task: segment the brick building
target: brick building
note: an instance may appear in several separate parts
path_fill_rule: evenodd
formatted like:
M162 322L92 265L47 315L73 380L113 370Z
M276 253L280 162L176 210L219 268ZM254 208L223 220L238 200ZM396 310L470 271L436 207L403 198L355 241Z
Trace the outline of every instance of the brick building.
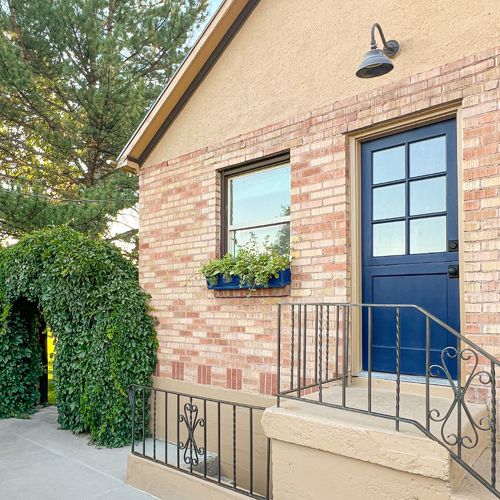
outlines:
M408 303L422 307L496 358L500 353L500 237L500 77L499 11L495 1L461 2L421 0L396 6L385 0L368 5L363 2L260 0L231 0L224 3L121 154L118 165L137 171L140 179L140 278L159 320L159 352L155 384L233 398L251 398L271 405L277 388L277 304L281 302L304 303ZM204 262L232 250L253 231L275 238L278 231L287 232L291 248L292 284L253 292L242 290L209 290L197 271ZM368 46L371 22L379 20L386 35L399 41L401 47L391 72L373 79L356 78L356 68ZM403 353L396 368L411 382L425 376L424 344L402 338ZM395 374L393 336L375 335L369 371ZM364 326L351 329L349 377L367 372L366 321L358 319ZM431 345L431 364L451 341L445 339ZM373 324L381 332L393 324L380 315ZM475 381L467 398L480 399L482 388ZM462 377L474 367L463 358ZM278 201L289 205L289 211L278 213ZM225 194L234 193L230 205Z

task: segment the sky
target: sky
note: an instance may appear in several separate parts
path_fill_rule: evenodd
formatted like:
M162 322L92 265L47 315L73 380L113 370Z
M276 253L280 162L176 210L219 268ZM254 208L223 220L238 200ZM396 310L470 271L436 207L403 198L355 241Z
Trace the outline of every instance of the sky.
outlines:
M213 14L218 7L222 2L224 0L209 0L209 16L213 15Z

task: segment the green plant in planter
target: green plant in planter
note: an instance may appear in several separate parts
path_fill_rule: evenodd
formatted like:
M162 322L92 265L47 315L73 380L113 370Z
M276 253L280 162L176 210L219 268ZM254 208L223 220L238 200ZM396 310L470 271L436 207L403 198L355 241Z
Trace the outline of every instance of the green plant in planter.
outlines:
M210 260L201 267L200 272L208 281L212 286L217 283L218 275L221 273L226 281L231 280L233 276L238 276L240 280L240 287L248 287L252 289L258 286L267 287L270 279L274 277L277 278L280 272L290 267L290 256L282 254L276 247L272 245L266 240L263 247L259 247L255 237L252 237L248 244L241 247L235 256L229 253L223 256L223 258Z

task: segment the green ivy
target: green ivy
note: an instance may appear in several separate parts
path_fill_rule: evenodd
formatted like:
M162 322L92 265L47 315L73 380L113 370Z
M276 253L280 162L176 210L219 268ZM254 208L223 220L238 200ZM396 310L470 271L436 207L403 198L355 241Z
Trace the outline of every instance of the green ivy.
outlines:
M131 424L128 389L131 384L148 385L156 365L157 344L154 319L148 305L149 297L139 287L136 268L111 244L95 240L67 228L54 228L30 234L11 247L0 249L0 400L0 418L25 417L34 412L39 398L37 385L41 372L41 355L36 333L42 316L53 332L56 349L54 364L54 376L59 427L78 433L88 431L94 444L109 447L122 446L131 442ZM137 406L136 411L143 411Z
M229 280L234 276L240 277L240 287L246 287L253 288L257 286L267 287L270 279L274 277L277 278L279 272L290 267L290 259L289 255L283 255L276 246L271 245L266 242L262 247L258 245L255 237L252 237L247 245L240 248L235 256L229 253L225 255L220 259L214 259L207 262L200 268L200 272L212 285L216 285L218 275L222 274L225 280Z

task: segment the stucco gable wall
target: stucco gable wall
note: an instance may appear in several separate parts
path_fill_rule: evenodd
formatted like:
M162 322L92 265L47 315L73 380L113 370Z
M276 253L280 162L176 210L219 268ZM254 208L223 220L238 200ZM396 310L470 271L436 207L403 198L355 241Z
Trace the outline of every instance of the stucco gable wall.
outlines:
M426 70L497 45L499 40L500 12L497 0L420 0L397 2L386 0L371 2L359 0L262 0L258 5L169 129L144 163L147 167L314 109ZM375 20L381 24L387 37L399 39L402 49L391 74L371 80L362 80L355 77L355 69L369 45L370 26Z

